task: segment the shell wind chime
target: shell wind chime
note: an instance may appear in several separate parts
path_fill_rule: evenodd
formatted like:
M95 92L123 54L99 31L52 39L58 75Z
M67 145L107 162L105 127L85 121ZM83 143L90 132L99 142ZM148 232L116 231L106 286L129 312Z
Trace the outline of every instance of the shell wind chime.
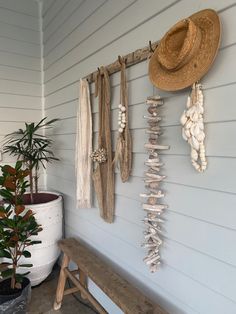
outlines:
M158 115L158 110L159 106L163 105L163 100L158 96L148 97L146 102L148 106L148 111L149 115L143 117L148 121L149 128L145 131L149 136L149 142L144 145L147 150L149 156L145 163L147 165L148 169L145 175L144 181L146 185L145 186L148 192L139 195L143 198L147 200L143 205L143 209L147 212L147 216L144 219L144 223L147 229L144 233L144 243L141 245L148 250L148 255L144 258L144 262L148 265L151 272L157 271L160 264L160 256L159 249L162 243L161 234L161 225L164 221L161 219L161 215L168 206L159 202L160 199L164 197L164 194L160 188L161 181L165 180L165 176L159 174L161 167L163 166L158 155L158 151L169 149L169 146L159 145L159 138L161 134L161 128L157 125L161 119Z
M205 148L204 141L205 137L203 117L204 111L203 95L200 83L193 83L192 90L190 96L188 96L187 104L187 108L182 115L180 121L182 125L182 135L185 140L190 144L191 148L191 159L193 167L198 171L202 172L206 170L207 164L205 153Z

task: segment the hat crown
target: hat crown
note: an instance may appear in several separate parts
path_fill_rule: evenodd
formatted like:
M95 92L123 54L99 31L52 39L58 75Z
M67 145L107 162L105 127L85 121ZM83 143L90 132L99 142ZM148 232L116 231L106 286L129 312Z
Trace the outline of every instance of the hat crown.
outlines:
M174 71L179 69L190 61L196 54L200 46L201 42L201 31L199 27L189 18L179 22L172 27L166 34L160 44L158 48L158 52L157 56L160 64L164 68L169 71Z

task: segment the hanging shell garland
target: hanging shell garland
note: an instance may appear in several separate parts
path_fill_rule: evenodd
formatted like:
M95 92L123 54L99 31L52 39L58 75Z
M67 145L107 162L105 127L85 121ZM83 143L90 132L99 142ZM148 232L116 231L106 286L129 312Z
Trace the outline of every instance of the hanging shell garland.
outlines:
M204 126L203 117L204 111L204 107L202 87L200 83L194 83L192 87L192 91L187 101L187 108L182 115L180 119L182 126L182 135L184 139L190 144L191 148L191 156L192 164L197 171L202 172L206 170L207 164L205 153L204 138L205 140Z
M107 154L105 149L104 148L100 148L92 152L92 154L90 156L93 162L104 163L107 161Z
M145 242L141 245L148 250L148 255L144 258L144 262L148 265L151 272L156 272L160 264L160 258L159 249L162 243L161 234L162 232L161 225L164 221L161 217L161 215L168 206L164 204L160 204L159 200L164 197L164 194L160 188L161 181L165 180L165 176L158 174L163 165L160 161L158 154L158 150L164 150L169 149L169 146L161 145L159 143L159 138L161 134L161 130L157 123L162 119L158 115L158 110L159 106L163 105L163 100L158 96L148 97L146 102L148 106L148 112L150 115L144 117L148 122L149 127L146 131L149 135L149 143L144 145L148 152L149 156L145 163L148 167L144 181L147 192L140 194L140 197L147 199L144 205L143 203L143 209L147 212L147 216L144 219L144 223L147 229L144 233Z
M124 130L126 125L126 107L124 105L120 104L119 103L119 107L118 122L119 127L118 129L119 133L123 133Z

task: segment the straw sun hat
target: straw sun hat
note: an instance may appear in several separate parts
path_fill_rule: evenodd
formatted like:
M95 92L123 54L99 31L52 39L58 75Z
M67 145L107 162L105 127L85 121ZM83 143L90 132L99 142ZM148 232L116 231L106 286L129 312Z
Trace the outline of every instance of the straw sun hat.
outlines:
M206 9L192 15L188 18L180 21L169 30L162 39L151 57L149 64L149 76L152 83L157 87L163 90L172 91L183 89L191 85L205 75L210 68L216 56L220 43L221 27L219 18L216 12L211 9Z

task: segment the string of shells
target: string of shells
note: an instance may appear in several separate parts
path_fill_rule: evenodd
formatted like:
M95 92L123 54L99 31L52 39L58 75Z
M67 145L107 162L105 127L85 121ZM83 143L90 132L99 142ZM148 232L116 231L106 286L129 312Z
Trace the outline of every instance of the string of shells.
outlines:
M144 162L148 169L147 169L144 180L145 184L146 192L139 195L146 200L143 205L143 209L148 213L144 219L144 223L147 228L144 232L144 242L141 246L148 250L148 251L144 261L152 273L157 271L161 263L161 259L159 250L162 243L162 230L161 226L164 221L161 216L164 211L168 206L159 201L164 197L164 194L160 187L161 183L165 178L165 176L160 174L161 168L163 164L160 160L158 153L159 150L164 150L169 149L169 146L159 144L159 139L162 133L159 125L158 124L161 119L159 115L159 107L163 105L163 100L158 96L152 96L147 99L146 103L148 106L148 115L143 117L147 120L148 126L146 132L149 136L149 142L144 145L148 153L148 159Z
M207 167L207 162L205 154L205 148L204 141L205 137L203 117L204 111L204 100L203 96L202 87L200 83L193 84L191 93L187 100L187 108L182 115L180 121L182 125L182 135L184 139L190 144L191 148L191 159L193 167L198 171L201 172L205 171Z
M120 104L119 103L119 107L118 122L119 127L118 129L119 133L123 133L124 130L126 125L126 107L124 105Z

